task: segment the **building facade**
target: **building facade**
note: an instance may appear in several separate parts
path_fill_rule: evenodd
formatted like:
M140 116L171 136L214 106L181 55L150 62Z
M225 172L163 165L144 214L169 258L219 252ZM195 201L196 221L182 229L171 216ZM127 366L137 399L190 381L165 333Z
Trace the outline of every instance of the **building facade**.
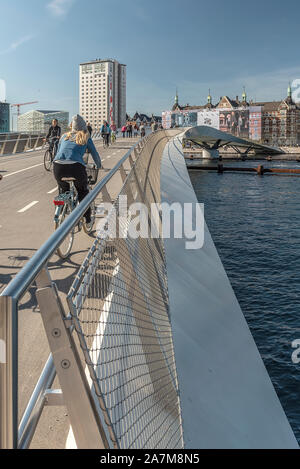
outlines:
M18 132L35 133L46 133L51 125L53 119L57 119L58 123L62 130L62 133L65 132L69 129L69 113L65 111L38 110L37 110L32 110L18 116Z
M164 127L202 125L207 125L232 134L239 137L248 138L268 144L272 146L294 146L300 144L300 105L292 101L292 89L289 85L287 97L281 101L263 102L248 102L245 89L240 100L238 96L233 100L227 96L220 97L219 103L213 104L210 91L205 105L193 106L179 106L177 92L172 110L163 112Z
M6 133L10 131L10 104L5 102L0 102L0 133Z
M126 121L126 65L122 64L112 59L101 60L97 60L80 64L79 69L79 91L80 113L86 121L95 129L99 129L105 119L110 125L113 121L119 129Z

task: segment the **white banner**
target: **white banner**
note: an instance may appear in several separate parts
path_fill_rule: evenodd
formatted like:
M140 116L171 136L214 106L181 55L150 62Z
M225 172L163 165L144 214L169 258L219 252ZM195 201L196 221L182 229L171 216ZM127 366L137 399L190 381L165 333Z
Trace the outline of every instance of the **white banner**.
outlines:
M198 111L198 117L197 122L200 127L200 125L209 126L218 129L219 129L219 110L212 110L204 109L206 110Z

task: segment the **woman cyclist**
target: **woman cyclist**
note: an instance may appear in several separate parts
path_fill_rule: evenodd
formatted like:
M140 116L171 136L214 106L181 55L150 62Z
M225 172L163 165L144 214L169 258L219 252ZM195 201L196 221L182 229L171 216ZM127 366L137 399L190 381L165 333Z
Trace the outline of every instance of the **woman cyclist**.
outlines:
M81 202L88 193L88 180L83 157L87 149L89 150L95 163L97 168L101 168L101 160L88 131L85 121L81 116L77 114L72 118L71 131L62 136L59 145L57 153L54 160L54 174L61 192L67 192L69 189L69 184L61 179L73 177L75 179L74 184L77 190L79 202ZM91 211L89 208L85 214L86 223L89 224L91 221Z

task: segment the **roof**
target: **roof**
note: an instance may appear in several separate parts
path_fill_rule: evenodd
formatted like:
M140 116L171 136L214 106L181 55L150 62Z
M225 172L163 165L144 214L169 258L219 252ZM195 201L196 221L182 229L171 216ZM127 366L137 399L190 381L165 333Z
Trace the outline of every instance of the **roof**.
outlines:
M264 108L263 110L267 112L270 112L278 110L278 108L282 102L283 101L274 101L272 102L263 102L251 103L252 106L260 106Z
M36 110L36 111L44 114L55 113L64 112L66 111L51 110Z
M126 66L125 64L120 63L115 59L111 59L107 58L109 59L97 59L82 63L78 64L81 66L82 65L88 65L98 63L104 63L109 62L114 63L118 63L119 65Z
M201 110L205 108L207 106L202 105L194 106L187 105L189 106L185 106L181 109L186 110Z
M184 108L182 107L177 103L174 103L173 108L172 106L172 111L181 110Z
M266 152L270 154L279 154L283 152L277 148L265 145L262 145L256 142L249 139L240 138L233 135L216 129L208 126L196 126L198 127L193 127L186 131L184 135L184 138L198 144L206 146L213 145L218 142L218 146L228 145L232 144L238 147L245 148L251 147L256 150Z

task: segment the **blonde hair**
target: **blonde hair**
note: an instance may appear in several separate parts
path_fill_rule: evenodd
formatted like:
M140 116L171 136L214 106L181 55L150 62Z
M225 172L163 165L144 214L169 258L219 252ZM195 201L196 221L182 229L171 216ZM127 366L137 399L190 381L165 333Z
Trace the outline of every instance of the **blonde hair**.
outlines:
M76 144L81 145L86 145L90 136L89 132L86 130L82 131L73 132L71 131L66 134L65 135L65 140L71 140L76 142Z

